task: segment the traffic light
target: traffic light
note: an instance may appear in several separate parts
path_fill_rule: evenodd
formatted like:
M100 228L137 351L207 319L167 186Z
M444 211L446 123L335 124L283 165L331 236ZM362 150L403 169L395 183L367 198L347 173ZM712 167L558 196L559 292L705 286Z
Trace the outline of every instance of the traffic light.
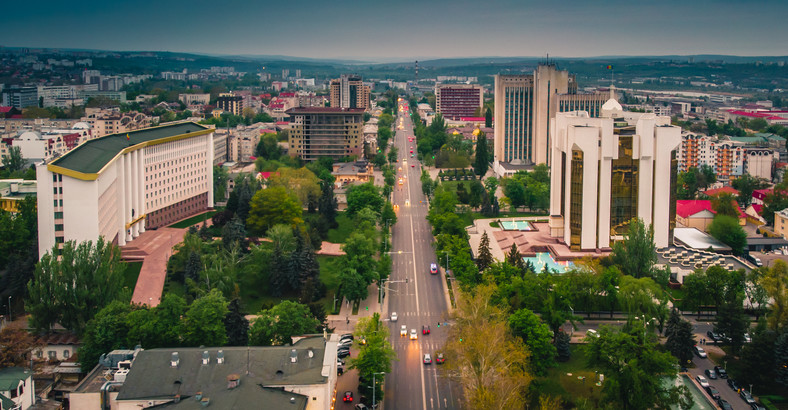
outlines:
M441 325L440 321L439 323L438 321L437 327L439 328Z

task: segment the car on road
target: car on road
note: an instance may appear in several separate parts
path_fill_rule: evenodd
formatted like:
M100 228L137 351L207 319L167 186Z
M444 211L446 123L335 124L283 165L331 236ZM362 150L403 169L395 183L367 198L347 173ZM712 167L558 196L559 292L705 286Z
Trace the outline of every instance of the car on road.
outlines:
M438 353L436 356L436 364L443 364L445 361L444 355L442 353Z
M730 404L730 403L725 400L721 398L720 397L717 401L718 406L722 409L725 410L732 410L733 408Z
M410 150L410 153L413 154L413 150Z
M733 390L736 391L740 390L739 389L739 387L737 383L734 379L729 378L727 381L728 386Z
M432 363L431 355L429 353L425 353L427 354L424 354L423 363L426 365L428 365Z
M719 377L724 379L728 377L727 372L723 367L718 366L714 366L714 370L717 374Z
M704 372L707 378L711 380L717 379L717 375L715 371L711 369L706 369Z
M417 335L416 329L411 329L410 334L410 339L413 340L417 340L418 336Z
M402 325L400 329L400 336L406 336L407 334L407 329L406 325Z
M707 393L712 397L712 399L716 400L720 398L720 393L711 385L706 388Z
M415 164L412 164L411 167L414 168L415 168Z
M398 320L398 316L396 312L392 312L390 318L392 322L396 322Z
M743 401L749 405L754 404L755 402L754 398L752 396L747 390L741 389L739 394Z
M754 410L765 410L767 409L763 406L756 403L750 403L751 409Z
M696 355L701 358L707 358L707 355L704 349L699 346L695 345L694 347Z
M700 386L704 388L704 389L709 386L708 380L703 376L702 375L698 375L695 379L696 379Z
M437 274L438 272L438 268L436 263L431 263L430 266L430 273L433 274Z
M707 330L707 335L711 341L715 342L716 343L722 340L721 336L717 333L710 330L708 332Z
M343 395L343 402L352 402L353 400L353 393L350 391L345 391Z
M422 334L425 335L429 335L431 331L430 330L430 326L426 325L428 326L422 326Z
M744 336L744 342L747 343L751 343L752 341L751 335L749 333L745 333Z
M368 407L362 403L358 403L354 405L354 410L368 410Z

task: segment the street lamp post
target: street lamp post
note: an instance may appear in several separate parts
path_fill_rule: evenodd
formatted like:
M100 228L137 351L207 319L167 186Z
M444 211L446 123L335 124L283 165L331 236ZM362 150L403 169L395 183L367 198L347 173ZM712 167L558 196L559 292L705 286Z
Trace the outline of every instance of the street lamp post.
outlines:
M11 304L12 296L9 296L8 299L8 308L9 318L9 322L12 322L12 313Z
M373 372L373 399L372 408L375 409L376 407L376 392L377 388L376 379L376 375L381 374L386 374L383 372Z

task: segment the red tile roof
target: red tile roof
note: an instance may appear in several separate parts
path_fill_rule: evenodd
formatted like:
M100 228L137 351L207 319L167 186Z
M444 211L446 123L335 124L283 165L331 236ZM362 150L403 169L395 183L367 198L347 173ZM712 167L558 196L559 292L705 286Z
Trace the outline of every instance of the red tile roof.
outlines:
M763 205L759 204L751 204L751 206L755 212L759 215L762 215L763 207Z
M723 193L730 193L737 196L739 195L739 191L732 187L728 186L724 186L720 188L707 190L703 192L705 195L710 196L714 196Z
M767 195L772 192L772 189L759 189L753 191L752 196L754 198L761 200L765 199L766 195Z
M683 218L688 218L702 211L707 210L712 213L716 213L712 208L710 200L677 200L676 211L677 215ZM732 201L734 206L738 213L740 218L744 218L746 216L742 211L740 207L736 201Z
M10 112L10 111L13 107L0 106L0 113L6 113Z

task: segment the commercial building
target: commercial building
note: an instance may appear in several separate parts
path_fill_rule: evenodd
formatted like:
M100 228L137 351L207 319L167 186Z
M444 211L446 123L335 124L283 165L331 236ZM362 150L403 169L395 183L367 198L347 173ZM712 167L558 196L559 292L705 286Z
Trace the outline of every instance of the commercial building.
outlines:
M70 407L85 410L115 409L126 410L154 407L158 409L197 409L205 407L221 410L253 408L307 410L325 410L334 408L334 399L338 371L336 351L338 336L332 335L330 341L322 336L303 337L288 346L260 346L117 350L103 356L98 364L69 395Z
M206 93L201 93L199 94L179 94L179 100L188 106L191 105L208 105L210 101L210 94Z
M37 87L11 87L2 91L2 106L10 106L20 110L29 107L39 107L38 91Z
M483 106L483 98L484 90L482 86L471 84L436 84L435 88L436 106L436 111L444 117L448 119L457 120L461 117L473 117L478 109Z
M551 125L551 169L550 224L551 236L560 238L574 250L589 250L609 248L612 241L626 233L629 222L634 218L640 218L646 223L654 226L654 240L657 247L668 247L675 223L675 181L676 171L675 150L681 142L681 128L670 125L670 117L658 117L652 114L624 112L619 103L612 99L603 105L600 118L591 118L587 112L558 113Z
M349 156L361 157L363 149L362 129L364 108L305 107L296 107L287 111L291 118L291 126L288 138L288 155L296 156L306 161L312 161L324 157L338 159Z
M216 104L217 108L230 113L237 116L241 116L243 112L244 104L244 97L240 95L236 95L231 92L229 93L224 93L220 94L217 100Z
M495 120L494 157L496 173L502 176L507 174L506 166L510 164L515 166L548 163L550 152L550 122L558 112L585 111L592 117L598 117L601 106L610 98L615 98L611 89L610 93L578 93L575 76L564 70L560 70L553 64L540 64L532 74L495 76Z
M102 235L106 240L121 246L132 240L147 229L158 228L213 207L213 130L194 123L180 123L119 134L114 134L88 141L54 161L37 166L39 250L41 256L55 245L71 240L77 241L96 240Z
M343 74L340 78L331 80L330 85L330 106L333 108L360 108L366 110L370 108L370 87L363 84L361 75L351 75Z

